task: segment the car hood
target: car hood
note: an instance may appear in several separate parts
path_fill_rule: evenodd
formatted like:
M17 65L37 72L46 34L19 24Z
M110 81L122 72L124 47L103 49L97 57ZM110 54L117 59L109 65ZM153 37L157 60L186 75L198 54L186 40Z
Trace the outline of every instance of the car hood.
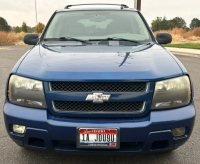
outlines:
M142 80L155 81L182 75L183 73L179 66L172 56L162 47L155 44L153 45L127 46L105 46L85 45L67 46L53 45L55 46L38 45L32 48L32 49L24 59L21 63L17 71L17 74L23 76L45 81L101 81L106 80L115 81Z

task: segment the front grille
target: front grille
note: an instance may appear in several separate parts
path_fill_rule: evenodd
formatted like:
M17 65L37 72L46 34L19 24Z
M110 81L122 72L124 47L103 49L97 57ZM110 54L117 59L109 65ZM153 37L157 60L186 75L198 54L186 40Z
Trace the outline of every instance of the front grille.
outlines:
M55 91L72 92L91 92L95 91L112 92L145 92L147 87L147 83L145 82L50 82L50 85L51 91Z
M132 112L133 113L137 113L142 112L144 108L145 102L106 102L98 104L98 103L89 102L85 102L67 101L53 101L53 104L54 110L62 112L83 112L90 113L88 112L97 113L128 113Z

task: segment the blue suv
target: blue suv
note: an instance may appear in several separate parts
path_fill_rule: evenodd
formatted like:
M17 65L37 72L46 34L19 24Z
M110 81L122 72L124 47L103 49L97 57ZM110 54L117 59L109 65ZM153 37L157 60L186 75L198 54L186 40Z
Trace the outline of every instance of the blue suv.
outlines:
M6 90L6 99L4 109L5 126L10 137L18 146L36 148L48 150L81 153L123 153L167 151L176 149L185 143L191 135L195 119L195 110L193 102L193 90L190 77L186 69L176 57L160 45L172 42L172 36L167 33L159 33L155 38L145 19L139 11L130 8L126 5L94 4L87 4L88 8L83 7L83 5L69 5L64 9L56 11L51 17L40 38L35 34L27 34L24 38L24 43L35 46L22 56L13 69L8 80ZM90 6L99 5L95 8ZM112 7L104 7L108 5Z

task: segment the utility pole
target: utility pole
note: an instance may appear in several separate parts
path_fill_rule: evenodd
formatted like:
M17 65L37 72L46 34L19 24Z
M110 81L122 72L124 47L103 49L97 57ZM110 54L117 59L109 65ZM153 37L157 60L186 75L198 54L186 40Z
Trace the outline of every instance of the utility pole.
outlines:
M37 9L36 0L35 1L35 9L36 17L36 21L37 27L36 25L37 31L38 34L38 24L37 13Z
M141 11L141 0L135 0L135 7L134 8L140 11Z

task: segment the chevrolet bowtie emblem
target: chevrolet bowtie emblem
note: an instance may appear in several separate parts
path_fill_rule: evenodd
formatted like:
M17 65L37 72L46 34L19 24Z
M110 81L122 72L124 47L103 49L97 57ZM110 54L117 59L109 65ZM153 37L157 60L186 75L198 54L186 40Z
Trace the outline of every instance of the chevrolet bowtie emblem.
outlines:
M103 103L103 101L108 101L111 95L105 95L102 93L92 93L94 94L89 94L86 99L86 101L93 101L95 103Z

